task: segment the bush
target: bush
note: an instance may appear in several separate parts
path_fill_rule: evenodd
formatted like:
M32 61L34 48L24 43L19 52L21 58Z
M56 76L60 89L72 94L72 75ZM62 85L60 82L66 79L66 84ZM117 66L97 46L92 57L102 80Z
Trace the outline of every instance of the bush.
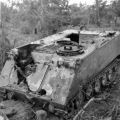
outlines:
M24 26L21 28L21 33L24 34L31 34L31 30L30 27Z
M6 60L6 54L10 49L10 45L8 39L6 37L4 41L2 41L2 37L0 37L0 73Z

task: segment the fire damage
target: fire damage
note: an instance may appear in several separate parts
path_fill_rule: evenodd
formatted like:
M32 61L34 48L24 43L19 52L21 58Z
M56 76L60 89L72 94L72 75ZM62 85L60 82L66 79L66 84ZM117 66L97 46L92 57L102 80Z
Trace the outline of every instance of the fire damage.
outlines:
M1 100L4 105L0 105L2 109L1 111L11 120L16 120L20 114L18 113L20 105L23 111L26 111L21 116L23 120L27 120L26 115L29 120L37 119L36 117L40 116L40 118L43 113L42 120L47 118L52 119L73 119L74 117L80 110L90 98L100 94L105 89L112 83L111 80L115 73L118 68L116 66L119 62L118 55L119 57L118 45L120 44L118 40L119 32L111 31L105 33L101 33L90 31L81 31L80 33L76 30L67 30L31 43L17 48L12 49L9 53L7 60L1 73L0 81L7 81L4 86L0 87L0 92ZM9 110L3 109L4 108L10 108ZM106 74L106 78L102 77ZM8 105L10 101L12 104ZM116 46L115 50L112 49ZM109 57L108 54L112 54ZM28 113L28 109L30 110ZM18 116L15 114L19 114ZM113 70L110 72L108 71ZM15 107L18 106L18 108ZM31 116L28 115L31 114ZM57 116L57 118L54 117Z

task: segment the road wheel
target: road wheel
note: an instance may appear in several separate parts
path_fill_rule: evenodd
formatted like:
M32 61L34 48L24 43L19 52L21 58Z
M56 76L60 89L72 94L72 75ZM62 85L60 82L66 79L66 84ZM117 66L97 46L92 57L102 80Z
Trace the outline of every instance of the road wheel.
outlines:
M98 78L95 82L95 87L94 88L96 93L99 93L101 90L101 84L99 79Z
M80 106L81 108L81 105L83 105L85 98L83 91L84 90L79 90L79 92L76 99L76 104L77 108L76 106L77 110Z
M107 78L105 73L101 78L102 85L105 86L107 85Z
M86 89L86 98L88 99L92 97L93 92L93 88L92 84L89 84Z

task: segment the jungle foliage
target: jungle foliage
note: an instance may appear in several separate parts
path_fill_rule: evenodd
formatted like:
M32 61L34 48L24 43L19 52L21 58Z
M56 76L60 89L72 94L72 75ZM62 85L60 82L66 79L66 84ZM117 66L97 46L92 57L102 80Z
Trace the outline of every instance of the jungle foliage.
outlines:
M90 6L81 4L81 2L79 5L75 4L69 5L69 0L19 0L16 2L12 0L8 0L8 4L4 3L4 0L1 4L1 8L0 13L1 11L0 28L0 63L1 61L0 66L3 66L5 59L5 53L10 49L17 46L22 45L29 42L55 33L64 29L82 25L91 26L97 26L98 24L97 20L98 22L97 14L99 14L99 27L105 26L106 27L114 26L118 26L120 21L119 16L120 18L120 0L116 0L112 2L109 4L107 4L107 1L101 0L96 0L97 3L98 1L99 7L99 13L95 11L97 11L96 4Z

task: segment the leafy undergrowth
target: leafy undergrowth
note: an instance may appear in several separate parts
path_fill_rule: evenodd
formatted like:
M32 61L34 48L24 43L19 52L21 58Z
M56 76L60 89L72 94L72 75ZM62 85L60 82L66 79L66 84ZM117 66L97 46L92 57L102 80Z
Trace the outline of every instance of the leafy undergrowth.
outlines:
M101 100L95 100L92 104L91 103L85 111L83 115L82 116L81 120L120 120L120 76L119 74L116 78L116 84L113 85L111 89L106 91L100 96L98 96L104 99Z
M22 46L36 40L40 37L39 36L31 34L22 34L18 31L20 30L16 30L12 29L14 30L10 31L9 32L7 35L8 40L9 40L12 47L14 48L15 47Z

